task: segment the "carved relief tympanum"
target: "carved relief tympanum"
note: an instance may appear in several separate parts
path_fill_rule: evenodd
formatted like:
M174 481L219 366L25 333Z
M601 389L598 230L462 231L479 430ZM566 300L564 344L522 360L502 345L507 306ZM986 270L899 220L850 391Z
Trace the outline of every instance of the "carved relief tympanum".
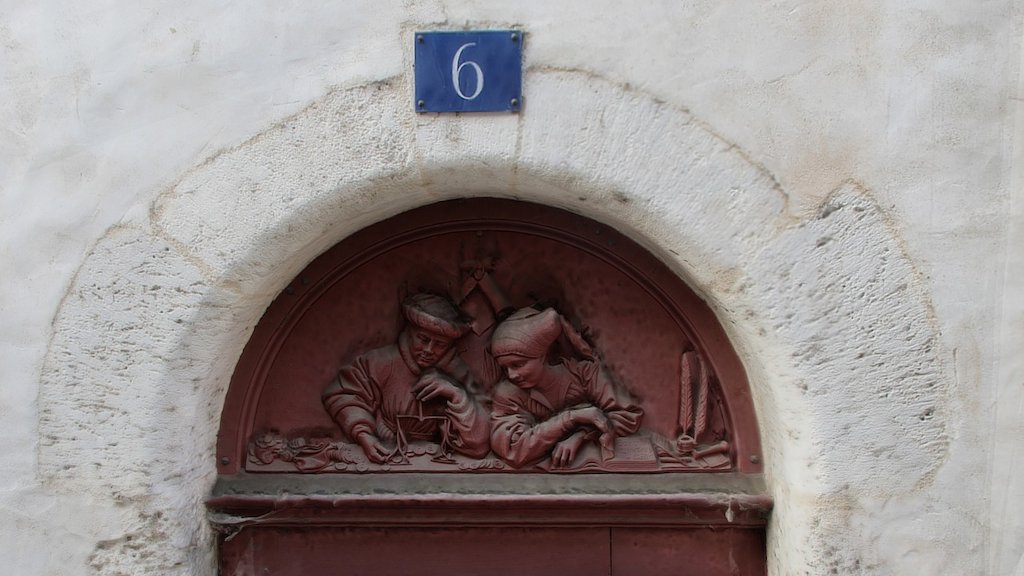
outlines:
M596 472L657 473L759 469L755 430L737 435L736 414L751 413L745 381L733 381L743 374L717 326L701 327L713 319L706 307L645 252L608 230L579 219L560 231L549 214L533 223L529 206L507 202L508 214L445 218L439 209L427 224L403 223L410 231L390 237L386 228L348 241L309 266L279 298L261 323L261 355L241 363L237 375L253 382L238 407L240 436L223 435L222 446L241 441L247 472L354 473L445 472L563 473ZM229 455L220 462L225 471L234 466Z
M566 316L542 304L517 309L484 307L483 320L470 316L447 296L420 292L400 303L404 325L395 343L369 350L349 360L322 391L324 408L341 430L341 438L287 438L271 431L255 435L248 450L251 469L318 471L389 471L398 466L419 469L654 472L672 470L729 468L729 443L722 430L709 439L706 435L712 376L696 350L681 354L679 435L675 439L643 428L643 401L616 380L602 363L597 350ZM459 343L475 323L486 327L487 343L472 365L461 355ZM490 302L507 302L491 276L486 276ZM477 374L499 374L500 380L493 390L478 385Z

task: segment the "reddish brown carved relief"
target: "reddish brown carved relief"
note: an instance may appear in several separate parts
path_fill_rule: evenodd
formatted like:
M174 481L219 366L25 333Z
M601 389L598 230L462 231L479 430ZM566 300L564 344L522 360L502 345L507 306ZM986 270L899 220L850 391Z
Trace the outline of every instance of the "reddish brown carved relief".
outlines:
M489 453L487 412L474 392L476 388L470 368L462 359L453 344L469 330L468 323L447 299L433 294L420 293L406 299L402 305L406 325L400 334L397 343L370 351L345 366L323 392L323 401L326 409L348 438L359 445L369 464L410 464L410 457L429 453L434 463L455 464L455 452L470 459L480 459ZM413 444L425 444L419 454Z
M390 574L482 573L505 574L765 574L764 525L772 502L764 493L756 422L743 369L711 311L679 278L645 250L608 227L557 209L492 198L439 203L396 216L349 237L308 265L267 309L240 358L225 403L218 445L219 479L207 504L220 540L222 574L303 574L332 572Z
M759 448L748 388L740 365L707 307L653 257L611 229L564 212L511 201L475 200L435 205L396 217L346 240L309 266L269 309L242 357L229 394L219 446L223 473L244 469L250 472L624 472L759 471Z
M497 389L493 398L491 444L495 453L517 468L539 461L548 469L577 469L592 464L595 468L612 470L642 468L657 469L657 459L650 443L641 438L631 438L640 428L643 410L629 395L612 381L591 347L568 321L554 310L526 308L518 311L500 324L492 337L491 350L506 376ZM570 345L565 353L552 352L560 338ZM589 458L583 456L596 442L601 452Z

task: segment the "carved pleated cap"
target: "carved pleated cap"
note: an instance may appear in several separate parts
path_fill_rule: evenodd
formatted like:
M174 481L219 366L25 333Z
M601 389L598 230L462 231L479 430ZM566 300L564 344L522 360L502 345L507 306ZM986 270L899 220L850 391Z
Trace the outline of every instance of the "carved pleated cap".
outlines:
M516 355L531 358L539 358L545 356L549 348L562 331L562 323L559 315L553 308L540 311L531 308L519 309L496 328L491 341L491 351L494 356Z
M446 299L436 295L425 293L421 293L408 297L403 303L402 308L405 316L409 323L427 331L452 339L456 339L464 335L469 329L469 324L465 322L459 310Z

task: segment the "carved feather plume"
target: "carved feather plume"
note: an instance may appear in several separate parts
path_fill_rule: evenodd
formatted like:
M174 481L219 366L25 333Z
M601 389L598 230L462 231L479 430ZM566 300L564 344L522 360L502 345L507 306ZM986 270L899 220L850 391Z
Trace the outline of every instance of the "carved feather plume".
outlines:
M681 399L679 420L682 435L691 435L693 426L693 391L699 377L700 368L698 354L694 351L688 351L683 353L681 361L681 373L680 377Z
M698 399L697 404L693 438L698 441L705 431L707 426L708 410L708 402L710 382L710 372L703 359L698 356L698 361L700 368L700 373L698 387Z

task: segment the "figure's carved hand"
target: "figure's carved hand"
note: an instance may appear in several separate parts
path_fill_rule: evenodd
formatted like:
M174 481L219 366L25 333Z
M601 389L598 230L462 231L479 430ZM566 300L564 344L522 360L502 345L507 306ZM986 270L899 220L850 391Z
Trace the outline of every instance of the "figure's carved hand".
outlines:
M368 432L364 432L358 436L357 440L369 460L375 463L381 464L386 462L390 455L390 451L379 440L376 436Z
M587 407L576 409L571 412L572 421L574 425L581 425L590 426L596 429L603 434L609 433L609 422L607 416L599 408L592 406Z
M565 439L557 443L552 452L551 459L553 467L565 467L571 465L575 459L579 449L585 440L586 434L581 431L577 431Z
M598 440L601 450L602 460L609 460L613 458L615 452L614 435L610 432L606 432L601 435Z
M606 415L609 421L618 435L623 435L622 430L628 430L633 423L626 414L614 412Z
M465 391L458 386L449 379L435 372L424 373L413 389L418 401L425 402L435 398L441 398L449 402L454 402L459 400L465 396Z

